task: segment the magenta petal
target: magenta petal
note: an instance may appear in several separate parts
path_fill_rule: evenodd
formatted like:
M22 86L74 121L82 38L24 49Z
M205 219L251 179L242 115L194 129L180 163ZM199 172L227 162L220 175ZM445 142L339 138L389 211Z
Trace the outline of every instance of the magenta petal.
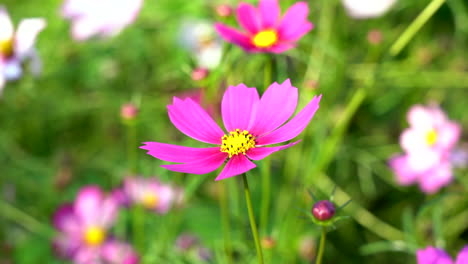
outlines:
M265 145L279 143L290 140L298 135L303 131L310 121L319 107L319 103L321 99L321 95L319 96L314 96L310 103L304 107L297 115L284 125L276 130L268 134L257 139L257 145Z
M156 142L144 142L145 145L140 147L142 149L148 150L147 154L164 161L184 163L202 159L205 157L219 152L220 147L204 148L195 148L175 145Z
M468 245L466 245L460 252L458 255L456 259L456 263L454 264L467 264L468 262Z
M276 45L267 49L268 52L270 52L274 53L279 54L294 48L296 47L296 44L294 43L280 43Z
M259 30L260 26L259 16L258 12L255 7L250 4L241 2L238 6L237 11L237 19L240 25L245 29L252 34L256 34Z
M295 28L291 28L286 31L282 32L280 37L282 41L288 41L293 42L298 40L307 33L311 30L313 29L313 24L309 22L304 22L299 26Z
M219 152L200 160L195 160L187 163L179 164L162 165L160 166L169 170L174 171L185 173L196 174L205 174L211 172L215 170L223 164L228 155L227 153L221 152Z
M255 160L260 160L264 158L277 151L285 149L295 145L300 142L300 140L286 145L271 147L258 147L251 149L247 152L247 155L250 159Z
M245 130L249 130L252 125L254 121L257 108L259 100L259 96L255 88L248 88L245 84L240 84L236 86L229 86L224 95L222 101L222 115L225 126L228 131L233 131L236 129Z
M272 83L262 96L259 103L254 125L253 125L251 130L249 130L252 134L260 136L277 128L289 119L296 109L298 97L298 92L297 88L292 86L289 79L287 79L282 84Z
M265 28L271 28L275 27L279 18L280 12L280 8L277 0L260 0L259 4L259 8L261 16L262 27Z
M215 26L216 31L219 33L224 40L230 43L238 45L244 49L248 51L254 51L256 48L251 42L250 38L243 33L242 33L235 29L224 25L220 23L216 23Z
M447 150L451 149L455 146L459 139L461 132L461 130L460 125L454 122L448 122L443 125L443 126L439 128L438 134L438 138L436 143L438 148L439 147L443 150Z
M221 129L206 112L202 107L189 98L182 100L176 97L174 97L172 105L168 105L168 112L171 122L182 132L188 136L203 142L215 144L221 144L221 137L225 134Z
M417 258L417 263L420 264L451 264L453 263L450 256L447 254L444 250L436 248L430 246L425 249L421 250L417 250L416 254Z
M414 183L418 180L418 176L417 172L414 171L408 163L408 160L407 155L403 155L392 158L389 162L389 165L393 170L396 176L396 181L401 185L409 185Z
M101 205L103 198L103 194L101 190L98 186L88 186L81 189L76 198L74 205L75 212L85 226L94 225L98 225L99 219L101 212Z
M296 33L301 28L303 24L308 23L307 18L309 10L306 2L298 2L293 5L288 9L283 17L281 22L278 27L278 31L281 38L288 39L293 37Z
M248 159L245 155L240 154L232 157L228 162L221 173L217 176L216 181L239 175L248 171L256 167L256 165Z
M68 233L72 233L78 228L80 224L77 220L76 216L74 212L74 208L72 204L65 204L61 206L60 206L54 214L53 219L53 224L56 229L62 232Z

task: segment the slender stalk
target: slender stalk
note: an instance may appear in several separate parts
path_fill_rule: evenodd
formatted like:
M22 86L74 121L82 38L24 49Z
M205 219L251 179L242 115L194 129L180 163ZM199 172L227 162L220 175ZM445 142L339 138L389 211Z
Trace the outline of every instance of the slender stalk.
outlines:
M231 264L232 262L232 250L230 228L231 224L230 223L230 214L228 201L226 193L226 183L225 181L221 181L221 189L220 196L219 200L221 209L221 214L223 230L224 240L224 247L225 253L227 257L227 263Z
M394 56L398 55L400 52L409 42L414 36L424 25L433 15L445 2L445 0L432 0L429 4L420 14L408 27L400 36L390 48L390 55Z
M324 227L322 227L321 239L319 247L319 250L317 255L315 264L320 264L322 263L322 259L324 251L326 238L326 228Z
M255 218L253 211L252 206L250 191L248 184L247 178L245 173L243 173L242 176L244 187L244 193L245 193L247 209L248 209L249 219L256 248L258 261L259 264L263 264L263 257L262 250L260 244Z
M136 143L137 137L136 120L131 120L130 122L126 123L127 133L127 153L129 170L131 174L136 174L137 172L137 148Z

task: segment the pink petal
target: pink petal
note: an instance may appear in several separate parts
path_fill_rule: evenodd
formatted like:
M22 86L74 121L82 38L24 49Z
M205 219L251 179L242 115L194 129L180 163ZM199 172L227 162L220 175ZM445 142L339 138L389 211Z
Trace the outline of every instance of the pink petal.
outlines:
M457 257L456 259L456 263L454 264L467 264L468 262L468 245L466 245L460 252Z
M454 122L448 122L438 129L437 134L437 138L436 147L441 149L444 150L449 150L453 148L459 140L461 132L461 128L460 125Z
M417 128L423 130L429 130L433 128L435 124L441 123L445 122L446 118L445 114L437 107L427 107L420 105L416 105L411 107L407 114L407 118L409 123L411 127Z
M14 30L12 22L10 17L6 9L2 6L0 6L0 41L10 40L13 38Z
M251 149L247 152L247 155L250 159L255 160L260 160L264 158L277 151L285 149L295 145L300 142L300 140L295 142L285 145L273 147L258 147Z
M411 169L417 173L422 173L430 169L440 163L441 158L442 160L442 154L444 153L441 153L435 150L429 149L424 149L416 151L415 151L408 153L407 154L407 159L408 165Z
M249 130L252 125L254 121L257 109L259 98L256 88L248 88L245 84L240 84L236 86L229 86L224 95L222 101L222 113L223 121L227 131L233 131L236 129L245 130Z
M398 184L406 186L406 185L410 185L416 182L418 178L418 173L416 172L409 166L407 156L405 155L401 155L390 159L389 164L396 176L396 180Z
M215 144L221 144L221 139L224 133L221 129L206 112L201 106L194 102L189 98L182 100L176 97L174 97L172 105L168 105L168 113L171 121L180 131L188 136L203 142Z
M131 264L135 264L139 262L138 256L132 247L128 244L120 241L114 240L110 240L103 245L101 251L102 258L107 262L104 263L112 263Z
M107 228L111 227L115 221L117 217L119 206L119 201L115 199L114 200L112 196L108 196L102 201L101 206L99 213L100 214L99 221L99 226Z
M222 171L215 180L217 181L220 180L239 175L248 171L256 167L256 165L249 160L246 156L242 154L238 154L238 155L233 156L228 162Z
M421 189L424 193L432 194L436 192L441 188L449 184L453 180L452 171L451 165L447 162L442 162L420 176L419 180Z
M429 130L423 130L411 128L409 128L404 130L400 137L400 144L402 148L405 152L412 152L424 150L430 148L426 140L426 137Z
M281 127L274 131L268 134L257 139L257 145L263 145L279 143L290 140L298 135L303 131L310 121L319 107L319 103L322 96L314 96L310 103L304 107L298 114L287 123Z
M192 161L187 163L179 164L162 165L160 166L169 170L174 171L185 173L196 174L205 174L211 172L215 170L222 165L227 158L228 154L223 152L219 152L203 159L197 160Z
M172 205L175 199L176 194L172 187L168 185L162 185L159 189L157 193L159 198L159 201L157 206L158 207L154 209L160 214L164 214L168 212Z
M277 54L279 54L296 47L296 44L292 43L280 43L272 47L265 49L267 52L271 52Z
M18 27L15 37L15 50L20 58L28 55L33 47L35 43L37 35L45 28L46 24L45 20L40 18L33 18L31 19L25 19L21 21Z
M250 4L241 2L238 6L237 11L237 19L240 25L245 29L252 34L256 34L259 30L260 26L259 15L255 7Z
M430 246L425 249L421 250L417 250L416 254L417 258L417 263L420 264L453 264L451 258L444 250L436 248Z
M297 88L292 86L289 79L287 79L282 84L272 83L262 96L258 105L257 116L256 114L255 123L250 131L252 134L260 136L277 128L289 119L296 109L298 96L298 92Z
M293 30L293 29L286 31L288 32L283 32L281 36L280 37L281 41L286 41L293 42L298 40L311 30L312 30L314 26L312 23L308 22L304 22L299 26Z
M99 224L99 220L101 212L101 205L104 195L101 190L98 186L88 186L81 189L76 198L74 205L75 212L85 226L90 226Z
M80 16L80 18L76 18L73 22L72 27L72 35L75 40L79 41L83 41L99 33L100 27L100 26L99 22L92 18L86 17L81 18Z
M288 9L283 17L281 22L278 28L278 32L281 38L288 39L292 38L297 35L301 28L303 28L303 24L308 23L307 18L309 10L306 2L297 2Z
M148 150L147 154L151 155L154 157L165 161L182 163L189 162L201 159L205 157L219 152L220 147L204 148L194 148L163 143L155 142L144 142L145 145L139 148Z
M219 33L224 40L230 43L235 44L239 46L248 51L252 51L256 50L256 47L251 43L251 39L243 33L242 33L235 29L224 25L220 23L216 23L215 26L216 31Z
M259 4L259 8L262 22L262 27L265 28L271 28L275 27L278 21L280 13L280 8L277 0L260 0Z
M56 229L62 232L71 234L76 232L79 228L80 224L75 214L73 205L71 204L65 204L61 206L60 206L54 214L53 219L53 224Z

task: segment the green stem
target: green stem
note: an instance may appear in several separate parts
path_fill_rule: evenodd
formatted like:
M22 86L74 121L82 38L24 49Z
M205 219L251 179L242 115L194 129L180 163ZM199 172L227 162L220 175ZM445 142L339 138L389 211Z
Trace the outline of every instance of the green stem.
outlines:
M319 249L316 260L315 264L320 264L322 263L322 259L324 251L326 238L326 228L324 227L322 227L321 239L319 247Z
M4 217L10 220L14 223L16 223L22 226L32 232L43 236L46 238L52 238L54 234L54 231L46 225L45 225L26 213L18 209L12 205L0 199L0 216Z
M219 200L221 209L224 240L224 245L225 253L227 257L227 263L231 264L232 263L232 251L230 231L230 219L229 206L227 197L226 193L226 183L225 181L221 181L220 199Z
M145 227L144 210L145 209L140 206L134 206L134 207L132 211L132 228L133 242L135 246L138 250L143 251L144 243L145 245L144 237L145 237L144 233Z
M414 36L424 25L433 15L445 2L445 0L432 0L429 4L401 35L391 47L390 50L390 55L394 56L398 55L400 52L409 42Z
M126 123L127 131L127 153L128 157L129 169L131 174L136 174L137 172L137 148L136 143L137 137L136 120L132 120L128 123Z
M247 207L249 216L249 219L256 248L258 261L259 264L263 264L263 257L262 250L260 244L255 218L253 211L252 206L250 191L248 184L247 178L245 173L243 173L242 176L244 186L244 190L245 194Z

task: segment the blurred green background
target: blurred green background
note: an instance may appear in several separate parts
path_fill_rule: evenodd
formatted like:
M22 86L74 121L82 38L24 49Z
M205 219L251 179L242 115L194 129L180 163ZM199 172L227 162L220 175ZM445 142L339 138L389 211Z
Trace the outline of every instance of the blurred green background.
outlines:
M166 106L174 96L203 87L209 91L210 104L218 105L220 96L227 86L242 83L265 90L265 64L272 60L272 81L283 82L287 77L299 90L301 107L315 94L323 94L322 105L301 137L302 143L292 148L275 154L267 161L258 162L258 168L248 173L261 234L277 241L273 249L264 249L267 263L312 263L301 257L299 250L303 238L319 239L319 229L301 217L301 210L310 210L312 202L306 191L310 189L321 198L327 198L336 183L338 204L352 197L345 214L353 216L330 233L323 263L415 263L414 250L431 244L445 247L453 256L468 240L468 176L466 170L457 170L453 184L432 196L424 195L416 186L406 187L397 186L386 164L389 157L400 151L398 136L406 126L405 115L410 106L417 104L439 103L452 119L463 125L468 124L467 105L468 91L468 4L462 0L448 0L397 56L389 56L389 48L429 2L425 0L399 1L390 12L377 19L355 20L347 16L338 0L315 0L309 2L310 18L316 28L300 40L298 48L279 55L247 54L233 45L224 44L225 58L207 79L198 82L191 79L190 74L195 65L193 55L179 44L181 24L188 19L201 19L236 24L233 18L216 17L213 7L225 1L146 0L138 19L115 38L91 40L79 43L72 40L69 33L69 22L60 17L59 10L62 2L55 0L2 0L15 23L26 17L45 17L48 25L39 36L36 46L43 61L43 74L36 80L28 73L19 81L7 83L0 105L0 264L68 263L57 259L51 250L51 216L60 204L73 200L78 190L86 184L98 184L108 191L117 186L129 172L128 151L134 146L127 138L127 130L120 117L120 106L131 101L140 108L136 126L138 142L155 141L198 146L203 145L189 140L174 128L167 117ZM219 199L226 196L230 207L231 243L236 263L255 263L255 252L249 228L239 176L220 182L213 182L215 175L184 175L167 171L158 166L164 163L138 150L138 173L147 176L155 175L193 191L184 207L164 216L146 215L144 224L145 236L143 241L132 241L130 226L132 216L123 211L115 229L118 236L129 238L143 257L142 263L198 263L175 251L173 245L177 234L187 231L197 234L214 253L213 263L226 263ZM267 218L263 217L261 178L268 165L272 166L270 178L272 183ZM370 44L367 37L371 30L380 31L382 39L378 44ZM283 11L295 1L280 2Z

